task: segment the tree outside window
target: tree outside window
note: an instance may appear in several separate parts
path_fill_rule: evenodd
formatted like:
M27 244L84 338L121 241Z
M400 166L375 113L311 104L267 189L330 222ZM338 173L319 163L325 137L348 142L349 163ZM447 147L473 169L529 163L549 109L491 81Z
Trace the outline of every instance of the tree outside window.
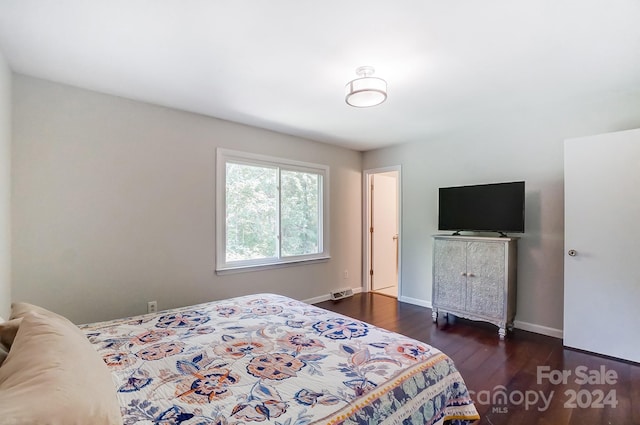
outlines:
M324 210L325 198L325 181L328 176L328 167L226 150L218 150L218 204L218 214L217 223L218 253L217 270L223 270L313 260L329 257L324 248L324 239L323 231L326 227Z

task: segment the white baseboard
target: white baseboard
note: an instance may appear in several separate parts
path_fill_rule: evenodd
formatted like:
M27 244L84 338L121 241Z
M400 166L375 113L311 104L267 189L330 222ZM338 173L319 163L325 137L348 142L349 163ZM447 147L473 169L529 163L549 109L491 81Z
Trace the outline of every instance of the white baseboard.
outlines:
M398 296L398 301L420 306L428 308L431 308L432 306L431 302L419 299L403 296Z
M553 337L563 339L563 330L530 323L516 320L514 323L515 328L524 330Z
M561 339L563 338L563 330L530 323L516 320L514 323L515 328ZM399 296L398 301L420 306L428 308L432 308L432 305L430 301L403 296ZM304 300L302 301L308 304L313 304L330 300L330 295L328 292L327 294ZM354 293L354 294L363 292L361 287L352 288Z
M308 304L315 304L317 303L331 300L331 298L330 293L328 293L323 295L303 300L301 301ZM363 288L359 287L354 287L356 288L350 288L352 289L354 294L361 293Z
M526 322L516 320L514 323L514 327L520 329L544 335L562 339L563 337L563 330L544 326ZM397 298L399 301L424 307L432 308L431 302L419 299L408 297L401 296Z

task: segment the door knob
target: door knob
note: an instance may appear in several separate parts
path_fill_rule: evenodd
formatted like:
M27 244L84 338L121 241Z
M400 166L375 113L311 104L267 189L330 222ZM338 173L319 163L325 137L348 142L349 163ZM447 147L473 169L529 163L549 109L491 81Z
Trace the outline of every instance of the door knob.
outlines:
M573 257L577 255L577 251L572 249L568 251L568 255Z

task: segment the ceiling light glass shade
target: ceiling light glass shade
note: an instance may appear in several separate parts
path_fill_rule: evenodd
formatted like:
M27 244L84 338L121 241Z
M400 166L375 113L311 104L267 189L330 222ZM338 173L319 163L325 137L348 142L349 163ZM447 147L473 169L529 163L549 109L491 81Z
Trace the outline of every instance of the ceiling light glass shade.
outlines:
M350 106L359 107L370 107L378 105L385 101L387 97L387 83L383 79L371 76L374 72L373 67L359 67L355 72L362 77L355 79L347 84L345 88L346 93L345 100Z

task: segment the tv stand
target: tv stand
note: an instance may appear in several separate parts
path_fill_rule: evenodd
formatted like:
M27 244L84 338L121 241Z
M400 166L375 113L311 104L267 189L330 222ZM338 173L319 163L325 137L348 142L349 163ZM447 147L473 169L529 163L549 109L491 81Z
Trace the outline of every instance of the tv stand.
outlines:
M432 309L433 322L437 322L438 313L449 313L464 318L488 322L497 326L500 339L505 339L507 329L512 330L516 312L517 238L503 236L499 237L457 236L435 235L433 247L433 280Z
M505 233L500 231L497 233L499 233L501 238L506 238L509 236Z

